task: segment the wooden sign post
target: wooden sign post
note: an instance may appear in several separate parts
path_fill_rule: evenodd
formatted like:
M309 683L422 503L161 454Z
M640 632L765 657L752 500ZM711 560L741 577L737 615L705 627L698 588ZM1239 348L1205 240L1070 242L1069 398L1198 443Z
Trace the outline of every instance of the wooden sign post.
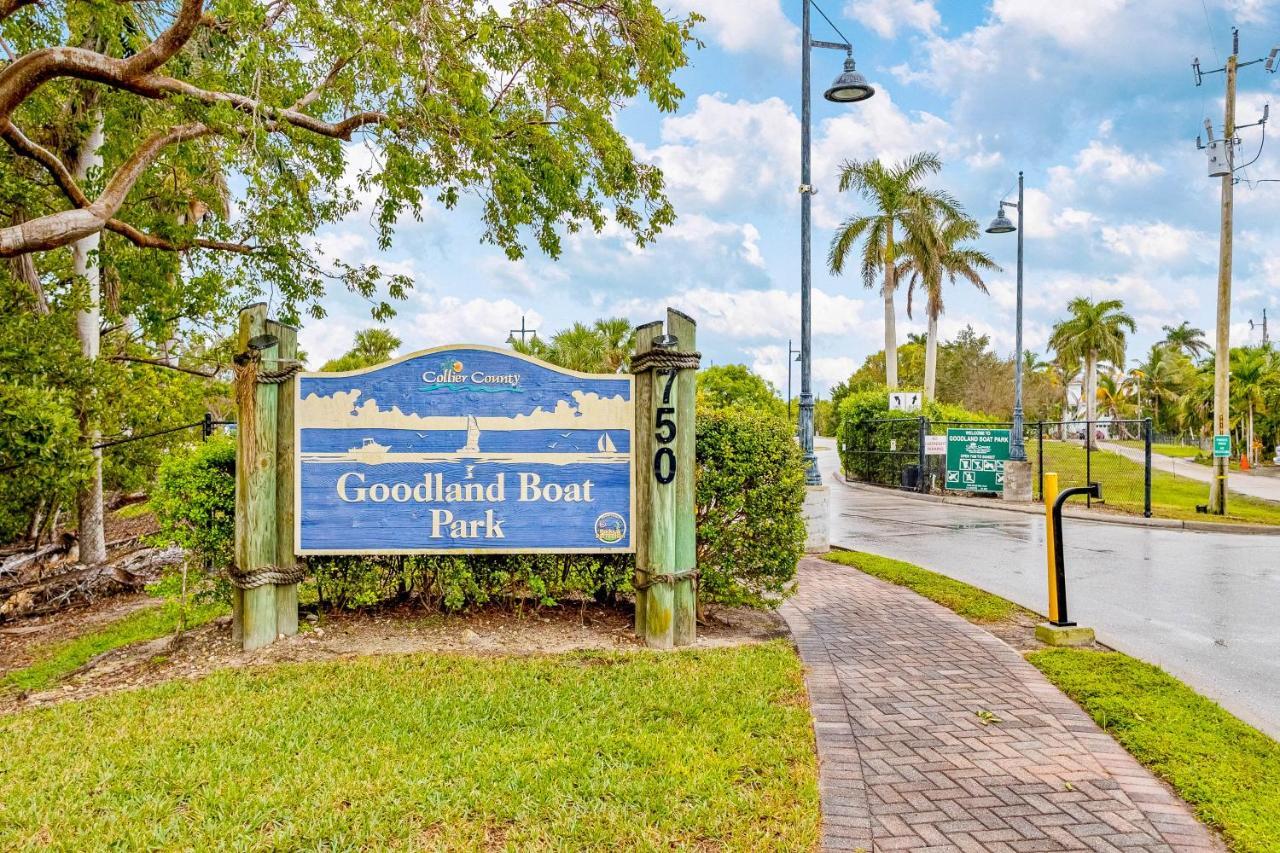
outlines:
M300 374L296 329L269 319L264 303L241 311L235 364L238 411L233 611L233 635L248 651L297 632L297 585L303 574L297 555L327 554L636 553L636 631L650 647L689 646L696 638L697 582L695 484L696 323L679 311L669 310L665 321L639 327L631 375L580 373L493 346L461 345L438 347L354 371Z
M636 465L638 485L636 547L636 633L652 648L670 648L694 643L696 635L696 584L695 443L696 374L699 358L696 348L696 323L684 314L668 308L665 335L661 320L638 327L632 369L638 376L636 388Z
M297 631L297 583L301 578L294 556L292 528L294 493L292 476L293 436L293 377L297 370L297 329L266 319L267 306L260 302L241 310L236 355L236 396L239 412L237 426L235 547L230 576L233 587L233 637L247 650L259 648Z

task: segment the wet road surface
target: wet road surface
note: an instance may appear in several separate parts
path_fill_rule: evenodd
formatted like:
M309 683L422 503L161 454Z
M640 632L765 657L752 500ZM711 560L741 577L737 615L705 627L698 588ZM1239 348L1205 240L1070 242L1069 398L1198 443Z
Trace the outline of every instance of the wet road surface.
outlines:
M1101 642L1166 669L1241 718L1280 738L1280 537L1167 530L1067 519L1064 528L1069 618L1095 629ZM1047 576L1043 517L1018 513L922 501L877 488L845 485L836 479L837 458L832 448L817 448L824 482L831 486L831 543L908 561L980 587L1041 613L1047 609Z

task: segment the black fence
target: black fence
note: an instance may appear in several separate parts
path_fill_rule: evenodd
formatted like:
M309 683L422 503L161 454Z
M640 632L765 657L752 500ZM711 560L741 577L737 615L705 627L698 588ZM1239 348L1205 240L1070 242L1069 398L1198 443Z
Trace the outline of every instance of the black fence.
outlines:
M1089 500L1090 505L1098 503L1120 511L1151 515L1151 420L1030 422L1024 425L1022 436L1027 460L1032 463L1033 499L1043 501L1045 472L1058 473L1060 488L1100 483L1101 501ZM859 425L857 429L842 428L837 444L845 476L850 480L923 493L966 494L965 489L946 486L946 455L929 453L928 436L946 436L949 429L970 428L1012 429L1012 423L932 421L924 417L877 418Z

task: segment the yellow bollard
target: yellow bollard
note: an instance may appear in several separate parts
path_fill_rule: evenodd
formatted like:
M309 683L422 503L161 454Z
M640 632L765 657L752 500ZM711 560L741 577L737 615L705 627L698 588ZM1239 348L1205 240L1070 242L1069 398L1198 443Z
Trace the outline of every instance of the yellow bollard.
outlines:
M1058 622L1058 610L1056 588L1056 567L1055 562L1053 526L1053 507L1059 492L1059 478L1057 473L1045 472L1043 476L1043 492L1042 496L1045 507L1045 518L1046 522L1045 533L1047 558L1048 598L1048 616L1050 622Z

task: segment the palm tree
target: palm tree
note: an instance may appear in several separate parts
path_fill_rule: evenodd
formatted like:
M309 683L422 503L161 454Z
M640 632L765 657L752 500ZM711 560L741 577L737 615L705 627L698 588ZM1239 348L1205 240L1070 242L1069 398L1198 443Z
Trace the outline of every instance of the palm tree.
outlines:
M622 317L597 319L593 327L596 332L601 338L604 345L604 360L602 366L606 372L623 372L627 370L630 357L635 347L635 331L629 319Z
M1269 348L1255 347L1237 347L1230 351L1230 365L1231 411L1241 411L1246 417L1243 456L1247 456L1252 463L1257 461L1254 451L1254 426L1255 414L1265 409L1268 395L1278 379L1275 360Z
M943 311L943 278L954 284L959 277L967 280L985 295L988 291L979 271L1000 270L999 266L985 252L960 244L964 240L976 237L978 233L977 222L964 214L935 221L926 232L909 235L904 245L903 257L894 276L900 280L903 275L909 275L907 313L911 318L914 293L918 287L925 293L928 324L926 343L924 381L924 400L935 398L938 318Z
M841 168L839 191L855 190L875 208L872 214L853 216L843 222L832 239L828 254L828 264L832 274L841 275L856 243L863 241L860 266L864 285L872 289L878 274L883 273L885 363L886 383L891 389L898 384L895 300L899 233L905 238L926 232L935 216L958 217L962 215L955 201L946 193L924 188L921 184L924 178L940 171L942 162L934 152L921 152L887 168L880 160L845 162Z
M1210 347L1204 338L1204 331L1191 326L1189 321L1183 321L1177 326L1162 326L1166 338L1160 343L1177 351L1184 352L1190 357L1194 359L1210 351Z
M1042 359L1038 353L1028 349L1023 351L1023 366L1024 374L1028 375L1032 375L1050 372L1054 366L1052 362Z
M1096 420L1098 362L1103 359L1119 364L1123 364L1127 332L1136 333L1136 325L1132 317L1123 311L1123 302L1119 300L1102 300L1096 302L1087 297L1076 297L1067 305L1071 316L1059 322L1054 326L1049 342L1060 358L1082 361L1084 366L1086 421ZM1090 430L1086 430L1086 441L1091 446L1094 440Z
M1152 421L1158 430L1161 423L1161 404L1175 402L1186 387L1189 376L1190 361L1180 350L1167 343L1153 344L1146 359L1135 364L1126 381L1134 388L1140 406L1148 404L1152 407Z

